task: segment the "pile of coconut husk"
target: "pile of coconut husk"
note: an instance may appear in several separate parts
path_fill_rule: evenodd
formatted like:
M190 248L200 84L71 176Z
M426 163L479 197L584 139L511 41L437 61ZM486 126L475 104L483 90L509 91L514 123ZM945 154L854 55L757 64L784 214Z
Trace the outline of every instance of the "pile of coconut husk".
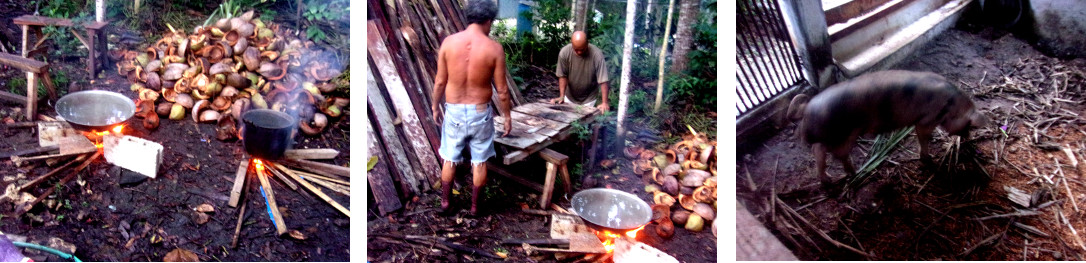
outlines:
M217 139L224 140L238 138L238 122L245 111L252 109L270 109L284 112L297 117L299 130L308 135L316 135L329 125L329 118L339 118L349 101L344 92L336 92L337 85L330 81L343 73L333 53L318 49L312 42L298 39L292 31L273 23L254 18L252 10L238 17L222 18L211 26L198 26L190 33L170 27L163 37L142 51L127 51L123 53L124 59L117 64L118 72L132 82L131 90L139 94L137 117L142 118L144 127L151 130L158 127L160 117L181 121L188 114L195 121L217 123Z
M716 141L708 139L705 134L700 134L691 129L691 134L683 135L683 140L663 148L663 154L637 146L629 146L623 150L626 157L632 160L633 171L642 176L646 193L653 193L653 222L658 224L656 231L659 236L667 238L674 234L674 225L678 224L691 231L697 232L702 230L704 225L715 219L717 213L716 198L717 179L716 172ZM715 236L715 224L712 230Z

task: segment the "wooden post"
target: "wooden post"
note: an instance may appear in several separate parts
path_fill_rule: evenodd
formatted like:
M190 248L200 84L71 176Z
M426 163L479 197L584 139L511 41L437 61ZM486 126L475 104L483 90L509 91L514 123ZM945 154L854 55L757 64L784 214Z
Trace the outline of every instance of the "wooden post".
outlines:
M96 46L98 34L96 30L91 29L88 33L88 57L89 61L88 70L92 79L96 79L97 73L97 66L96 55L97 51ZM102 2L104 0L97 0L98 2Z
M541 208L545 209L549 206L551 199L554 186L554 182L556 175L557 165L548 161L546 164L547 171L546 172L546 177L543 192L542 190L541 198L540 202Z
M274 193L267 178L268 176L262 167L258 165L256 169L258 180L260 181L262 193L265 198L268 211L272 219L276 229L277 235L281 235L286 233L286 226L275 200Z
M105 11L105 3L104 5L105 0L95 0L95 5L96 21L98 22L102 22L104 21ZM139 0L135 0L135 9L138 14L139 6Z
M29 25L20 25L22 32L21 54L22 57L27 57L28 53L28 43Z
M296 149L286 150L284 153L284 158L293 159L301 159L305 160L320 159L333 159L340 153L337 150L328 148L322 148L320 149Z
M786 26L797 44L796 48L802 62L805 76L810 84L820 89L828 87L836 82L835 76L838 70L833 63L832 52L825 15L820 1L784 0L780 4Z
M37 103L37 73L27 72L27 107L27 119L31 121L35 120L36 115Z

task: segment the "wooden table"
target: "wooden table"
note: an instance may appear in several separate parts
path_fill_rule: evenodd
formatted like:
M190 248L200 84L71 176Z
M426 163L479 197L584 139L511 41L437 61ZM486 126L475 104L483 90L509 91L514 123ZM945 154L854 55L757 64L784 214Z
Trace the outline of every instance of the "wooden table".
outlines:
M48 36L43 34L41 28L45 26L56 26L67 27L72 34L88 49L89 57L88 71L90 72L92 79L97 79L97 71L103 67L98 67L98 63L105 63L100 58L104 58L106 48L104 32L109 23L103 22L86 22L78 26L87 30L87 38L85 38L75 30L75 23L69 19L56 18L28 15L23 15L13 19L13 22L21 27L22 31L21 56L29 58L36 54L42 54L46 53L45 48L41 46ZM29 34L33 34L37 37L37 42L33 44L29 42Z
M506 146L513 150L502 157L504 165L509 165L520 161L528 156L541 150L555 142L568 138L573 132L575 122L586 126L592 123L599 112L596 108L570 104L537 103L526 104L513 108L511 114L514 121L509 136L501 137L504 130L505 117L495 117L495 143Z
M547 170L545 184L541 187L534 183L515 176L510 173L495 167L491 169L498 174L538 190L542 192L540 206L545 209L549 206L557 173L562 175L564 189L567 193L571 191L571 184L566 164L568 157L562 154L545 148L553 143L566 139L573 133L576 126L588 126L594 121L599 112L596 108L570 104L530 103L513 108L511 112L513 123L509 136L501 137L504 131L504 124L507 120L502 116L495 117L495 143L511 150L502 157L504 165L509 165L520 161L537 152L547 163Z

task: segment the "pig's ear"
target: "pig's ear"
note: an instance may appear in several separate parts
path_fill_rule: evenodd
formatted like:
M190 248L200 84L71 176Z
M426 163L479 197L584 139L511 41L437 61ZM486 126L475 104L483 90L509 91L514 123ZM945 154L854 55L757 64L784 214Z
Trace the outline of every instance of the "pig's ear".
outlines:
M974 111L971 115L970 118L970 126L975 127L985 127L989 125L989 119L985 116L979 113Z

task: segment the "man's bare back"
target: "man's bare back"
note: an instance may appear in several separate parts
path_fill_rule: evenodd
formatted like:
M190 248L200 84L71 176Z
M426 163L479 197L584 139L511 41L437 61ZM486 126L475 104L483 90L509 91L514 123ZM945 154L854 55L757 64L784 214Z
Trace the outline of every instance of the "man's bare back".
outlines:
M487 36L477 32L467 31L462 31L446 38L442 44L439 53L439 66L437 80L446 79L445 102L455 104L485 104L491 100L492 93L491 84L495 76L505 76L504 53L500 44ZM443 63L445 68L440 68Z

